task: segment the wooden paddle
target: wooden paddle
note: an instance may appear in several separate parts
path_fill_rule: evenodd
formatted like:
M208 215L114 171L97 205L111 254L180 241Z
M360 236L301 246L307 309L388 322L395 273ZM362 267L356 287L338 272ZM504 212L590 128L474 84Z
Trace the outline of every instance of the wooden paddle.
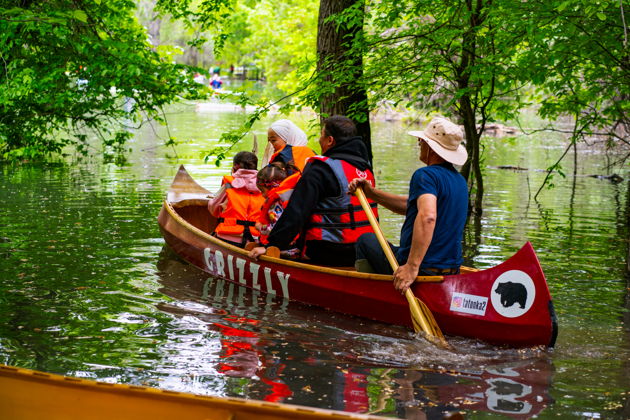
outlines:
M426 339L443 348L451 348L441 331L433 315L424 302L423 302L415 296L409 287L405 292L405 296L408 302L410 310L413 325L415 332L424 332ZM356 188L355 195L357 196L375 234L394 272L398 269L399 265L375 217L363 191L362 188Z

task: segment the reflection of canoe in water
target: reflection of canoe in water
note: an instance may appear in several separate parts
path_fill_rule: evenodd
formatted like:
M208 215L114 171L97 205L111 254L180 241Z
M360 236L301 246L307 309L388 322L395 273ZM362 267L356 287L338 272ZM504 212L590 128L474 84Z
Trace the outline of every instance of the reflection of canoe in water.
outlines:
M216 419L258 419L262 420L303 418L308 419L366 419L375 417L346 413L342 413L329 410L233 398L226 398L194 395L145 387L105 383L82 379L74 378L0 365L0 418L7 419L33 420L37 419L64 420L73 419L110 420L145 419L158 420L175 419L179 418L189 420Z
M462 360L460 364L439 368L403 368L398 363L412 348L418 351L418 344L410 348L396 347L399 353L393 351L396 368L390 368L392 359L368 359L377 347L381 355L387 345L375 338L373 346L362 340L337 340L338 335L321 340L321 331L315 332L318 338L309 334L308 325L322 325L331 315L326 311L274 298L261 299L261 292L213 277L175 258L166 247L158 263L161 291L175 299L175 305L163 304L159 309L181 318L191 315L219 334L222 349L216 367L218 372L230 376L260 379L249 382L247 394L249 398L278 402L290 394L292 403L309 405L313 402L300 391L307 383L315 395L333 395L332 408L349 412L368 412L390 416L394 407L399 418L420 418L411 414L421 411L429 418L446 417L445 413L459 410L488 412L519 419L527 419L540 414L552 401L549 392L553 366L545 354L537 351L533 358L523 358L527 352L510 349L492 351L489 359L479 358L479 345L471 343L474 362ZM353 334L373 333L374 322L358 323L356 318L339 316L334 319L335 330L349 331ZM299 345L286 345L295 334L296 321L284 326L285 315L305 320ZM200 312L193 304L190 312L176 303L183 301L208 303L213 310ZM401 328L382 325L387 334L401 334L401 342L412 342ZM335 363L327 363L311 355L326 354L335 351ZM313 382L313 373L319 379Z
M353 270L317 266L299 262L264 256L257 261L247 258L247 252L210 236L217 222L207 212L208 191L196 183L182 166L179 170L171 186L158 218L161 231L168 245L182 258L212 275L267 293L349 314L394 324L412 326L407 301L391 286L391 276L359 273ZM428 305L442 330L447 334L479 339L492 343L514 346L553 346L557 331L553 306L544 275L531 245L527 243L515 255L500 265L481 271L462 267L462 274L442 277L420 277L412 288L414 293Z
M428 401L425 405L460 406L467 411L483 411L516 419L529 419L540 414L553 401L549 394L549 390L553 368L551 361L544 359L533 359L487 366L478 372L433 372L429 370L419 371L420 376L415 383L408 385L412 388L420 388L425 391L424 396ZM407 372L407 376L414 373Z

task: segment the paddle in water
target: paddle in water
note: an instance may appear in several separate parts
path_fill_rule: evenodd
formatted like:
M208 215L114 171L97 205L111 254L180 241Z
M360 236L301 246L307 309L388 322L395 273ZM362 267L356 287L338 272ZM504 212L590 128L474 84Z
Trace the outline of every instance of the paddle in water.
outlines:
M440 329L433 315L425 303L416 297L414 295L410 288L406 288L405 295L409 305L414 331L419 332L423 332L426 339L431 342L443 348L451 348ZM357 188L354 193L357 196L375 234L394 272L399 268L398 263L372 211L362 188Z

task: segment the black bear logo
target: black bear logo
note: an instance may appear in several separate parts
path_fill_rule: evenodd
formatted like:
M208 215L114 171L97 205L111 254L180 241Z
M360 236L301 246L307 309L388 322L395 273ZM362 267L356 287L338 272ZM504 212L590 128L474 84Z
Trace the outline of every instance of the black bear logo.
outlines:
M497 395L522 395L524 390L523 384L518 383L510 382L499 380L493 381L494 391Z
M527 299L527 290L523 285L519 283L514 283L509 281L504 283L499 283L495 291L495 292L501 296L501 304L506 308L511 307L515 303L519 303L521 309L524 309Z
M495 407L493 407L494 410L498 410L511 412L515 412L517 413L522 411L524 407L524 403L520 401L514 401L502 399L498 399Z

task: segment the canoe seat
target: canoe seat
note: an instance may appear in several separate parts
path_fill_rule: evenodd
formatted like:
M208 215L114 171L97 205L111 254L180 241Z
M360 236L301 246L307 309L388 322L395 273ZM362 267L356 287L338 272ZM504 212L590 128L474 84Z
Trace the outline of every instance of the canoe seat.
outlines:
M272 246L271 246L267 248L267 251L265 255L266 255L273 258L280 258L281 253L279 248Z

